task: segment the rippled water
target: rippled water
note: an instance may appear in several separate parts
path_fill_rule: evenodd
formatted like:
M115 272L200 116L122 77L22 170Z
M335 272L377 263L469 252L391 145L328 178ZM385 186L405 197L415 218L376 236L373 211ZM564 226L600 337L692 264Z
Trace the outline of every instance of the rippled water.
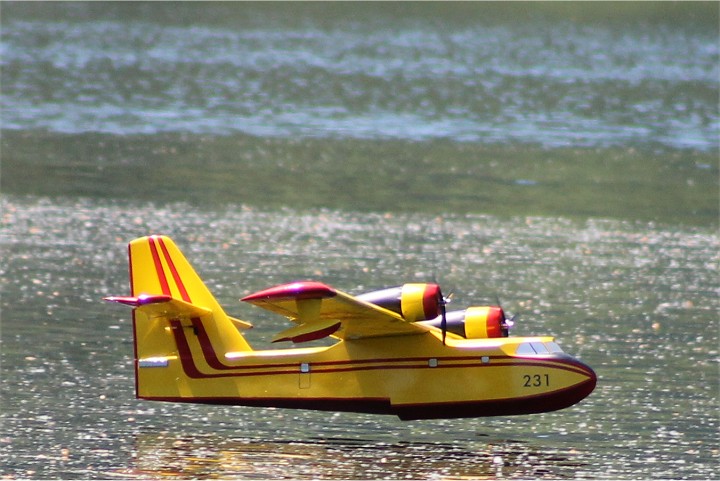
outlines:
M103 13L84 7L58 9L54 19L23 5L6 5L2 31L3 127L15 129L45 129L69 133L92 131L121 134L175 131L226 134L239 132L263 136L317 136L427 140L435 137L471 142L533 142L548 146L605 146L652 143L681 148L715 149L720 121L717 110L719 68L717 31L699 20L717 13L707 9L674 25L649 23L640 16L622 29L604 25L544 20L540 12L521 15L526 21L510 22L479 6L442 9L418 6L405 12L357 5L320 11L310 6L282 15L282 9L239 5L213 6L214 16L193 5L154 7L107 7Z
M548 218L501 218L479 215L437 217L420 214L365 214L327 210L300 212L292 210L267 211L239 205L208 211L177 203L162 207L94 200L52 201L41 198L5 198L2 203L3 301L3 402L2 467L6 475L25 477L167 477L424 478L471 476L579 478L709 478L716 472L718 457L718 235L710 229L669 230L648 224L605 220L572 221ZM128 314L100 302L102 295L127 293L126 240L150 232L172 234L231 314L256 323L248 338L254 345L266 348L272 335L284 327L285 320L237 301L245 294L276 283L312 276L351 292L435 277L456 294L454 302L463 305L500 297L507 309L521 316L515 334L555 334L563 347L594 367L600 377L596 391L579 405L559 412L529 416L467 420L402 422L393 417L250 408L214 407L143 402L133 399L131 327Z
M323 478L456 479L460 478L711 479L718 471L719 315L718 154L718 5L680 2L455 4L156 3L4 2L0 22L2 192L0 241L1 335L0 476L8 478ZM353 294L415 280L438 280L459 306L500 300L508 311L519 314L516 335L555 335L563 348L592 366L600 377L595 392L580 404L559 412L517 417L403 422L389 416L141 402L134 398L130 315L99 299L128 293L126 245L131 238L152 233L172 235L231 315L254 323L249 342L263 349L286 320L238 301L241 296L278 283L313 277Z

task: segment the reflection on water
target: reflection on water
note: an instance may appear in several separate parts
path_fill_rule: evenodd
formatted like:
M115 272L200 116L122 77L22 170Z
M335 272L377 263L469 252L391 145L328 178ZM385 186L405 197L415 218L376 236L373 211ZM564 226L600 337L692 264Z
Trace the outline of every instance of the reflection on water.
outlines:
M209 435L191 435L163 432L145 432L136 435L134 453L128 468L113 471L107 475L143 478L189 477L201 479L235 477L246 479L445 479L471 478L475 479L514 478L570 478L576 470L583 469L577 451L547 448L519 441L481 439L468 442L378 442L373 439L309 439L293 441L279 441Z

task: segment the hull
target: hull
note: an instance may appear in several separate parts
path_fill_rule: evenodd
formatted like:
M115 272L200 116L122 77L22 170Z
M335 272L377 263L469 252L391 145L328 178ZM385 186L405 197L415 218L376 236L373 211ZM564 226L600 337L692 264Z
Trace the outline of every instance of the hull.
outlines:
M552 337L516 337L497 339L466 340L452 339L443 346L434 332L410 336L370 338L348 342L342 341L328 347L259 351L223 352L211 341L212 334L201 318L186 321L172 320L166 332L165 355L141 357L136 361L137 397L147 400L340 411L396 415L402 419L454 418L528 414L562 409L580 401L594 390L597 379L591 368L565 353L521 354L529 344L552 344ZM136 332L135 338L142 337L142 332Z

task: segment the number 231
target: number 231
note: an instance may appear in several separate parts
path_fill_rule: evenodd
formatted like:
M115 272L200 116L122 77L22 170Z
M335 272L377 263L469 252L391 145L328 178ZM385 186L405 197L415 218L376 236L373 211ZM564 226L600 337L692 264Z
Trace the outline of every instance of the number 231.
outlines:
M524 375L523 378L524 384L523 382L523 387L534 387L549 386L549 374L540 375L539 373L534 375Z

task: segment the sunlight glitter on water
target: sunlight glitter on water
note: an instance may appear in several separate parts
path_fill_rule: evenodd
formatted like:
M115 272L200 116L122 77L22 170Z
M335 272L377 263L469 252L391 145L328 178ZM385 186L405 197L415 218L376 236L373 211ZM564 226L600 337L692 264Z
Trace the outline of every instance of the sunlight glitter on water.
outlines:
M3 197L3 366L17 366L3 375L3 391L16 393L3 401L3 465L12 475L65 476L274 476L341 478L385 476L394 478L447 476L562 477L566 476L635 478L655 475L711 477L718 454L711 442L717 431L717 331L713 327L718 306L716 280L719 239L710 229L668 230L647 224L593 220L584 222L547 218L502 219L491 216L380 215L324 210L309 212L258 210L240 206L200 211L182 203L158 207L95 200L63 201ZM256 324L248 339L259 347L268 346L272 334L285 327L283 319L237 302L247 292L300 278L316 278L353 293L434 276L455 293L453 303L466 304L500 298L509 311L520 315L515 334L554 334L565 349L597 369L599 386L585 402L560 412L526 417L404 423L390 417L283 410L156 404L133 400L132 347L127 313L108 309L99 298L127 292L126 241L151 232L169 233L186 252L229 313ZM265 451L272 454L272 463L253 463ZM46 453L42 467L34 468L36 452Z

